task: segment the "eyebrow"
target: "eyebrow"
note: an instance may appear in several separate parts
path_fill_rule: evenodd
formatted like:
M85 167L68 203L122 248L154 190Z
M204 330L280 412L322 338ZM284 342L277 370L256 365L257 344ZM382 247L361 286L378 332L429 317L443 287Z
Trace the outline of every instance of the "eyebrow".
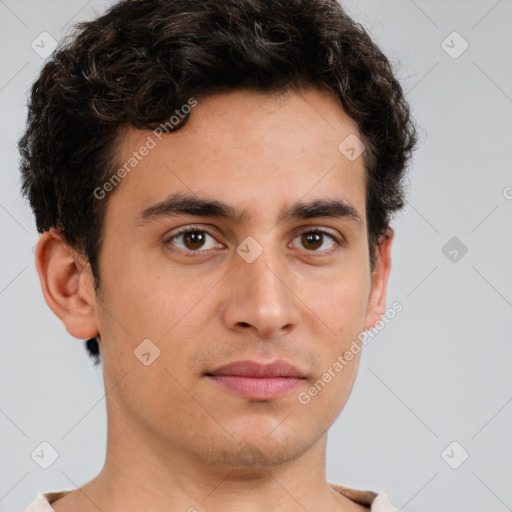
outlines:
M247 209L238 209L222 201L178 193L169 196L163 200L141 211L136 218L136 225L140 227L159 219L174 216L187 215L216 218L229 220L235 223L239 223L249 220L249 215ZM307 203L303 202L297 202L280 214L278 221L318 218L345 218L362 226L363 221L356 208L346 201L339 199L318 199Z

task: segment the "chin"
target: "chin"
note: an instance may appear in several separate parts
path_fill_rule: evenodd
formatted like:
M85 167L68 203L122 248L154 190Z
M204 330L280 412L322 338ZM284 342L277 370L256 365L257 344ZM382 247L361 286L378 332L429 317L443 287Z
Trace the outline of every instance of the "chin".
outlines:
M250 469L263 468L270 468L289 463L303 455L314 444L314 440L298 439L289 433L285 436L274 436L260 431L251 435L244 435L243 440L238 440L234 437L232 441L224 439L223 446L211 446L201 452L201 456L216 465L228 468Z

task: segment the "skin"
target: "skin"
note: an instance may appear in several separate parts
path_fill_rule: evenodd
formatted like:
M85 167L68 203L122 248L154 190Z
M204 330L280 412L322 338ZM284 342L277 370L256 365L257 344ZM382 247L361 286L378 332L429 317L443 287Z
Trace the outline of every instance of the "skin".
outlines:
M242 90L211 96L197 103L185 128L166 135L108 196L103 245L99 261L101 285L96 295L89 264L52 229L41 235L35 260L45 300L72 336L84 340L100 334L108 421L107 456L101 473L90 482L52 504L56 512L123 511L163 511L175 510L268 512L273 511L366 511L328 486L325 473L327 431L347 403L358 369L360 352L307 404L301 404L296 395L312 386L364 330L371 328L384 312L393 233L391 228L377 249L374 275L370 274L365 207L364 158L348 161L337 148L346 135L359 134L357 126L328 91L312 87L296 92L265 94ZM287 360L305 373L303 384L282 397L266 401L251 400L229 393L203 374L231 361L250 359L265 363L280 358ZM250 218L242 222L188 215L164 218L138 228L135 219L141 211L175 192L191 193L247 209ZM282 209L296 202L330 198L347 200L362 217L361 225L347 218L324 218L276 221ZM121 166L152 132L131 129L126 129L117 148L117 159ZM192 245L185 235L169 241L176 228L192 225L211 230L202 247ZM147 367L133 354L136 347L147 337L160 349L160 356ZM311 227L326 229L347 243L337 247L327 235L317 246L301 239L300 234ZM250 235L264 250L251 264L236 254L237 246ZM197 254L191 257L178 252L191 247Z

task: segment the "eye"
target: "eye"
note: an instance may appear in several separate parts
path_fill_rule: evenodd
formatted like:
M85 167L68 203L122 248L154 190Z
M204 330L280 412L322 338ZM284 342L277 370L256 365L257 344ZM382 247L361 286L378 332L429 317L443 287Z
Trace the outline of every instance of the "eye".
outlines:
M199 227L191 226L176 232L165 240L165 244L178 247L179 251L183 251L187 255L192 255L195 253L202 253L207 250L215 247L214 243L208 243L208 238L214 239L213 235L208 231Z
M293 240L299 240L302 245L310 252L315 252L330 253L337 249L335 247L343 245L338 241L334 235L327 231L320 229L312 229L303 232ZM324 246L324 250L319 251L318 248L321 248L326 243L326 236L329 241L327 249Z
M165 245L169 246L171 251L184 253L187 256L191 256L200 255L206 253L211 249L225 247L221 244L215 244L215 238L213 234L199 226L188 226L176 232L175 232L164 241ZM298 240L308 252L326 253L329 254L344 244L338 240L334 234L322 229L310 229L300 233L293 241L292 243ZM210 237L211 241L207 241ZM325 248L319 251L323 247Z

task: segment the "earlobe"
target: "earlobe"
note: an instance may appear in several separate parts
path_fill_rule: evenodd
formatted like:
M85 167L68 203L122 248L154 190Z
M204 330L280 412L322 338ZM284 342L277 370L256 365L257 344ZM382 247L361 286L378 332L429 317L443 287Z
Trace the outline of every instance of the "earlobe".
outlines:
M393 229L389 228L381 238L379 245L376 249L374 272L372 278L372 282L365 321L364 329L368 330L374 327L377 322L381 319L385 312L386 306L386 297L388 280L391 269L391 247L394 235Z
M83 339L90 339L98 334L98 330L95 312L96 300L93 284L93 277L89 266L55 229L51 228L40 236L37 246L36 255L36 267L39 277L44 298L51 310L60 318L69 334L76 338Z

